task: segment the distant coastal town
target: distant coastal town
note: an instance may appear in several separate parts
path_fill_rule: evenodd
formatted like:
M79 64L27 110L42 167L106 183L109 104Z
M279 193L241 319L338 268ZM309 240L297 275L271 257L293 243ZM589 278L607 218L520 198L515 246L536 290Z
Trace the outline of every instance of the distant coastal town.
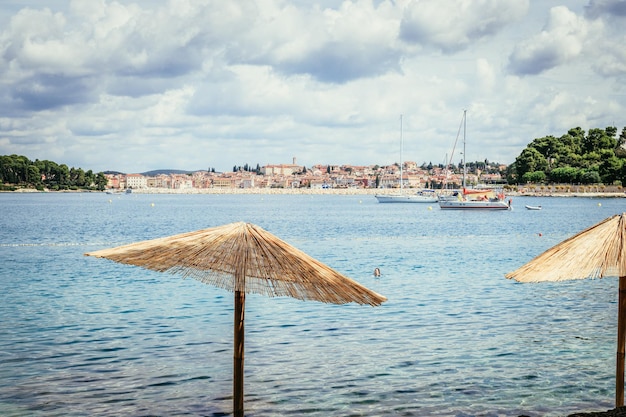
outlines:
M101 191L109 193L222 193L277 193L392 194L401 192L410 193L426 189L438 191L465 188L496 188L511 196L517 195L588 196L625 197L622 186L626 165L608 164L613 160L622 161L616 156L604 163L590 167L576 167L568 166L552 168L539 164L548 161L532 149L516 159L516 163L508 165L486 161L488 160L446 165L405 161L401 164L356 166L319 164L308 167L297 163L295 156L290 163L258 165L253 168L247 165L234 167L231 172L217 172L213 169L191 171L164 169L140 173L124 173L116 171L95 172L72 167L47 160L31 160L24 156L16 155L0 156L0 192L29 192L56 191L60 192ZM527 153L532 157L524 158Z
M297 164L294 157L291 164L269 164L252 170L246 167L227 172L218 173L204 170L188 173L127 174L115 173L105 173L107 180L107 189L114 190L199 190L215 189L221 190L282 189L355 189L392 190L400 188L429 188L460 187L462 182L462 174L451 170L447 170L442 166L419 166L413 162L403 162L402 170L398 163L387 166L315 165L309 168ZM504 185L503 175L506 171L507 165L498 165L490 167L477 168L466 174L466 184L477 184Z
M244 167L228 172L219 173L202 170L189 173L122 174L118 173L106 173L108 192L167 193L211 193L215 194L256 193L270 194L295 193L376 194L389 194L396 193L402 188L410 190L429 189L461 188L463 181L462 170L453 171L441 166L420 166L410 161L403 163L402 170L397 163L387 166L317 165L307 168L297 164L294 157L292 164L270 164L251 170ZM507 184L505 177L507 166L503 164L484 165L481 169L477 164L473 164L471 170L466 172L465 184L470 187L502 188L508 195L545 196L579 196L626 197L620 185L585 184L528 184L521 186Z

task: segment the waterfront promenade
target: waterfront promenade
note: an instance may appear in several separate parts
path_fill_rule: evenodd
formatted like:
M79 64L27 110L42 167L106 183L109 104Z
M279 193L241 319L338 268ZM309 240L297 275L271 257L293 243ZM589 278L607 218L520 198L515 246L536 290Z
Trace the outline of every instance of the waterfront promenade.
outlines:
M315 189L309 188L206 188L202 189L198 188L178 189L154 188L141 189L133 190L133 193L144 194L226 194L230 195L237 194L266 194L287 195L291 194L298 195L363 195L367 196L397 194L401 193L398 189L348 188ZM622 192L556 192L524 191L526 192L512 191L508 192L504 191L507 197L559 197L582 198L626 198L626 193ZM418 190L405 189L404 193L411 194Z
M272 195L362 195L366 196L399 194L401 190L390 188L379 189L371 188L330 188L326 189L314 188L187 188L181 189L159 188L134 188L131 193L140 194L221 194L226 195L249 194ZM506 197L549 197L582 198L626 198L626 192L618 191L560 192L525 190L527 191L505 191ZM53 191L48 190L40 191L30 188L20 188L14 191L0 191L1 192L16 192L20 193L37 192L58 192L62 193L81 192L100 192L96 191L75 190ZM418 189L404 189L404 193L416 193ZM113 194L121 194L125 192L121 191L113 191Z

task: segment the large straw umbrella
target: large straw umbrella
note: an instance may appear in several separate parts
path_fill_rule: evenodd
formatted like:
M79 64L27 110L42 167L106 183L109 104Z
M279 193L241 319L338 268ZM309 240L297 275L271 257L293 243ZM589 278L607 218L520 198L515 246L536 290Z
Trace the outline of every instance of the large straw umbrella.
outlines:
M234 292L234 362L233 393L234 415L243 416L244 309L246 293L255 293L270 296L287 296L303 300L313 300L329 303L340 304L353 302L378 306L387 299L327 266L261 228L249 223L239 222L222 226L91 252L84 255L110 259L117 262L139 266L147 269L181 275Z
M522 282L556 281L613 276L619 276L618 320L616 366L616 390L615 401L616 407L624 406L624 375L626 332L626 213L608 218L595 225L588 228L569 238L546 251L515 271L508 273L505 277Z

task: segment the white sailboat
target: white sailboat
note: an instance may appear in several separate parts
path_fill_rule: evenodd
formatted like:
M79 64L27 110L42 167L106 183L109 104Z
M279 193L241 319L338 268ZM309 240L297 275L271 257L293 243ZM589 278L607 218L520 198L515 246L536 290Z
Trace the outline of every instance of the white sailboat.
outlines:
M455 199L445 198L439 199L439 205L441 209L474 210L511 210L510 200L505 202L505 197L503 192L498 192L492 189L466 189L466 174L467 174L465 145L466 143L466 109L463 113L463 166L462 189L457 195Z
M400 139L401 143L400 150L400 194L377 194L375 197L379 203L435 203L439 200L437 194L434 190L428 189L422 189L414 193L405 193L403 185L404 182L403 177L403 162L402 158L403 148L402 115L400 117Z

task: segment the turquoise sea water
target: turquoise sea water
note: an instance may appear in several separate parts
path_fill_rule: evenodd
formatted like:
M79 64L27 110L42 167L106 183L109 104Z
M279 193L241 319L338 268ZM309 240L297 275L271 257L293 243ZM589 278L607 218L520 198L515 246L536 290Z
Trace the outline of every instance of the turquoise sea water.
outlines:
M246 299L245 403L247 416L307 415L318 416L556 416L581 411L612 409L614 397L617 279L583 280L558 283L521 284L505 279L503 275L575 233L610 216L626 211L625 199L549 198L513 198L513 212L461 212L440 210L435 204L378 204L373 196L301 195L165 195L39 194L0 194L0 416L229 416L232 410L233 294L193 281L84 256L84 252L240 221L252 222L389 298L382 306L335 305L250 295ZM543 205L543 211L525 211L524 204ZM379 279L371 274L376 266L383 272Z

